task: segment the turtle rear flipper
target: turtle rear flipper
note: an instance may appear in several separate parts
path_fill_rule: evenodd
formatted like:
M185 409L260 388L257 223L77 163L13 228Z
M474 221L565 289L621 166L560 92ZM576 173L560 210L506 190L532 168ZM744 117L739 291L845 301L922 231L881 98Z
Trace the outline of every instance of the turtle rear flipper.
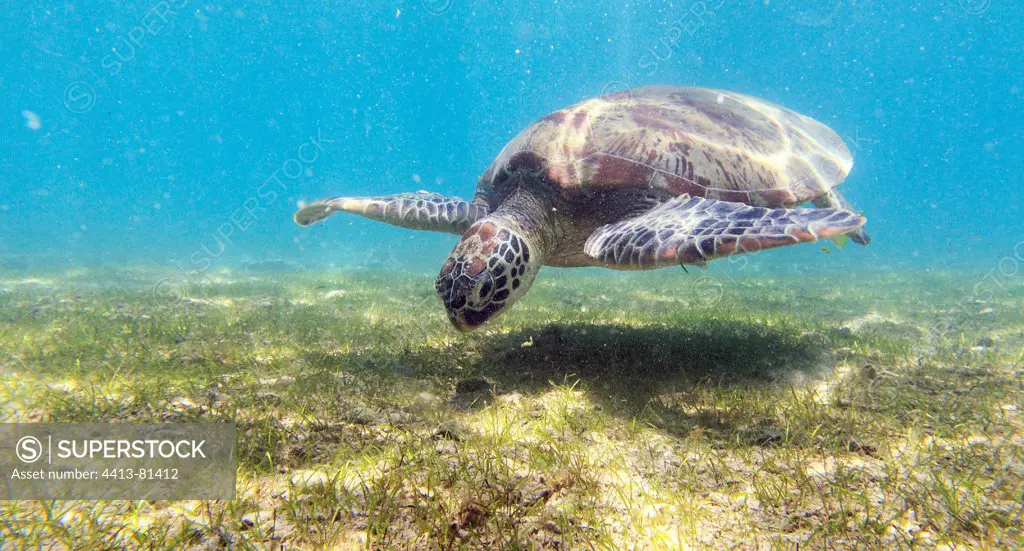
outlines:
M704 198L679 196L637 217L600 227L586 241L583 251L603 265L615 269L649 269L681 264L702 264L713 259L835 237L857 231L866 221L863 217L842 209L772 209Z
M447 197L439 194L422 191L375 197L340 197L320 200L301 207L294 215L295 222L302 226L308 226L327 218L337 212L345 212L384 222L392 225L414 229L462 234L476 221L488 214L487 206L465 201L456 197Z

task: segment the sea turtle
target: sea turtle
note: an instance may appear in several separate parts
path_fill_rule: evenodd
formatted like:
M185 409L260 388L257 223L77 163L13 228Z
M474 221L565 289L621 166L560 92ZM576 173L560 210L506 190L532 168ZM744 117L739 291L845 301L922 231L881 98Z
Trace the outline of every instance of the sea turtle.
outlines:
M599 266L621 270L651 269L689 264L702 265L716 258L845 235L866 246L865 218L855 212L834 188L845 179L853 163L844 141L818 121L760 99L727 91L673 87L649 87L605 95L562 109L538 120L509 142L480 178L472 202L425 191L375 197L336 197L301 206L294 219L304 227L342 211L404 227L463 235L436 279L436 288L456 329L469 332L506 309L527 291L542 266ZM811 200L818 209L794 208Z

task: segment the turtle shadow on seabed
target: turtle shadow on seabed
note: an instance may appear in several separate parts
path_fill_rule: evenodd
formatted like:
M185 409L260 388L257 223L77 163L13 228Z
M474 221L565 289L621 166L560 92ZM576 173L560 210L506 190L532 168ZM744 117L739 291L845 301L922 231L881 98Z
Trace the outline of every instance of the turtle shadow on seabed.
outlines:
M476 367L480 375L496 381L499 392L535 393L550 388L551 382L582 382L596 400L643 408L657 394L689 389L696 385L740 388L815 377L832 368L826 336L731 319L709 319L687 327L657 326L636 327L596 324L552 324L493 337L491 344L493 355L482 360Z

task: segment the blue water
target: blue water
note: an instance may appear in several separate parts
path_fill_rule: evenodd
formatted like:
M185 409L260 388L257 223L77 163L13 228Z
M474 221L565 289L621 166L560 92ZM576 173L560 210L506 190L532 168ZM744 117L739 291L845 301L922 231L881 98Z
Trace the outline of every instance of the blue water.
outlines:
M261 3L159 1L7 3L0 27L0 265L76 267L102 264L159 266L199 273L249 263L284 261L310 266L362 266L435 272L456 237L419 233L340 215L315 229L300 229L290 219L296 203L326 195L362 195L424 189L471 198L476 180L505 142L531 121L567 104L607 91L654 83L718 87L760 96L819 119L842 135L856 155L853 172L842 190L868 217L875 244L824 255L816 245L758 255L765 269L989 269L1021 249L1024 159L1020 115L1024 110L1024 6L1011 0L950 0L909 3L832 0L801 2L715 0L671 2L430 0Z

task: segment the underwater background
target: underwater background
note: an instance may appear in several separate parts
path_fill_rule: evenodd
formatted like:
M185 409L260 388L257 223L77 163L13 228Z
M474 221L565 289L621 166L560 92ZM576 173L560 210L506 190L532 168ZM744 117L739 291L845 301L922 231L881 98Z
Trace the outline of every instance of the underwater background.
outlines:
M212 270L240 266L393 268L421 273L436 272L456 236L409 231L347 216L304 231L290 219L298 202L328 195L367 195L420 189L472 198L477 178L505 143L534 119L587 97L647 84L692 85L736 90L784 105L832 126L855 155L855 167L841 191L868 216L874 244L827 255L813 245L758 255L751 265L777 274L797 270L989 270L1000 267L1007 277L1020 260L1023 148L1019 123L1024 101L1024 5L1006 0L955 0L919 2L712 0L672 2L571 1L499 2L456 0L270 2L69 2L9 3L0 24L0 121L0 268L130 265L184 271L197 281Z
M917 2L726 0L661 1L300 0L246 2L140 1L4 3L0 27L0 423L231 423L237 428L234 500L152 500L7 499L10 438L0 439L0 549L156 550L531 549L660 550L890 549L915 550L1024 549L1024 235L1023 224L1024 4L1010 0L933 0ZM868 217L869 247L824 242L723 259L701 269L642 272L545 268L520 303L471 334L455 332L435 293L434 279L458 236L403 229L345 214L305 229L292 221L297 205L326 196L375 195L421 190L471 198L480 175L506 142L537 118L585 98L651 84L714 87L760 96L833 127L854 154L854 169L840 191Z

